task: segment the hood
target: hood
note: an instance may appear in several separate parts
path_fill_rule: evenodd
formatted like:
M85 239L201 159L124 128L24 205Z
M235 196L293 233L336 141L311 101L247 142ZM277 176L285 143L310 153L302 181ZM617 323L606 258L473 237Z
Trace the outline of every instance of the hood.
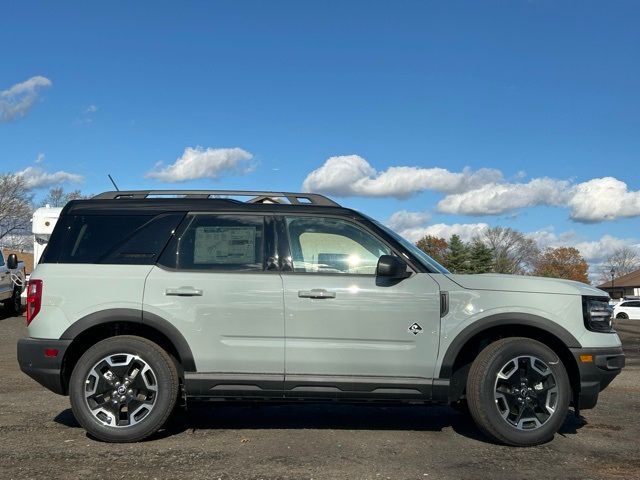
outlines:
M457 284L466 289L536 293L560 294L571 295L600 296L608 297L608 293L586 284L575 281L553 278L517 275L495 274L447 274L447 277Z

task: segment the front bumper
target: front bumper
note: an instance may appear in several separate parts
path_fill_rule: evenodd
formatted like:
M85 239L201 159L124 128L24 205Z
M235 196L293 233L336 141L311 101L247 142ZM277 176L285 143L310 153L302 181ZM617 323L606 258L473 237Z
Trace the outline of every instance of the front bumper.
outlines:
M72 340L39 339L27 338L23 338L18 341L17 348L17 356L20 367L22 371L42 385L57 394L66 395L66 385L64 385L61 373L64 355ZM56 356L48 356L44 353L48 351L49 355L52 355L52 350L57 350Z
M578 410L585 409L591 409L596 405L599 393L606 388L621 371L625 364L625 358L622 347L615 348L589 348L571 349L579 369L580 379L580 391L576 393L574 400L574 405Z

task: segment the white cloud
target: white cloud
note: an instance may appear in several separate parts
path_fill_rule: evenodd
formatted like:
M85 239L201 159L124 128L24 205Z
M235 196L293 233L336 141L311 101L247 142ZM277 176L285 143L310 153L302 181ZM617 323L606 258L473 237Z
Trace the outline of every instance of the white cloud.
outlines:
M187 147L181 157L172 164L165 167L160 164L146 174L146 178L153 178L167 182L179 182L189 180L205 178L215 179L226 173L246 173L252 170L252 165L248 162L253 158L252 154L240 148L219 148Z
M612 177L596 178L579 184L574 187L572 196L568 203L571 209L571 218L576 221L587 222L596 222L624 217L640 216L640 191L629 191L626 183Z
M448 193L453 192L462 192L479 187L487 183L497 182L503 178L500 171L492 169L482 169L475 172L467 168L458 173L441 168L426 168L402 166L396 167L391 167L384 171L379 172L374 168L363 158L357 155L332 156L320 167L309 174L304 181L302 187L303 191L330 194L344 197L353 196L406 198L422 191L429 190Z
M43 162L45 158L45 154L43 153L39 153L35 161L36 164L39 164Z
M90 104L84 111L85 114L88 114L97 112L98 108L96 105Z
M466 168L459 172L452 172L443 168L426 168L406 166L394 166L380 172L359 155L331 156L323 165L308 174L302 185L303 190L345 197L351 196L372 197L392 197L403 199L427 190L443 193L444 197L438 202L437 210L442 213L474 216L503 214L525 208L539 206L569 208L571 219L580 222L597 222L626 217L640 216L640 191L629 190L627 183L612 177L596 178L580 183L547 177L535 178L524 182L526 172L519 171L513 181L506 181L499 170L485 168L474 171Z
M565 204L570 198L569 190L570 182L546 178L537 178L525 183L493 183L485 185L477 189L457 194L448 195L437 204L438 211L451 214L476 215L493 215L500 214L520 208L541 205L559 206Z
M64 171L59 171L50 173L38 167L27 167L27 168L15 174L23 177L29 189L35 189L48 187L67 182L78 183L83 181L83 176L78 174L71 173Z
M398 233L409 240L414 242L427 235L443 238L448 241L452 235L456 234L464 241L471 241L475 236L479 235L488 229L489 225L485 223L459 224L448 224L440 223L427 226L410 228L399 231Z
M573 231L568 231L556 234L553 226L527 234L529 237L535 240L541 249L563 247L573 247L577 249L585 260L589 263L589 276L592 283L597 284L600 282L602 269L604 262L617 250L623 247L635 247L640 249L637 239L629 238L621 238L606 234L596 240L589 240L580 236Z
M412 212L405 210L394 212L387 222L390 228L398 231L423 226L431 217L428 212Z
M25 117L37 99L39 91L43 88L51 86L52 82L44 76L35 76L25 81L14 85L9 88L0 92L0 122L9 122L19 118Z
M531 238L534 239L541 249L563 247L569 246L577 248L588 263L600 263L604 261L614 253L614 251L622 247L634 245L636 240L629 238L621 238L606 234L597 240L588 240L572 231L568 231L556 234L553 226L526 234Z

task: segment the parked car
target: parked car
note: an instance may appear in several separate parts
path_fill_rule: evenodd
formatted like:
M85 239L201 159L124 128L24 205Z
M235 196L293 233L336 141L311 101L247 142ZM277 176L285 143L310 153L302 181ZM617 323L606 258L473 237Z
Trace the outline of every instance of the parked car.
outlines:
M628 301L623 301L618 304L614 306L614 312L613 314L616 319L623 319L640 320L640 300L626 300Z
M491 274L453 275L412 244L375 220L320 195L296 193L205 191L110 191L91 199L68 202L28 286L27 319L29 337L18 341L18 359L22 370L52 391L68 396L76 419L93 437L110 442L131 442L150 436L164 424L179 400L216 400L211 408L223 408L220 401L451 403L465 401L478 427L491 438L510 445L534 445L550 440L563 423L571 405L578 411L595 407L599 394L620 372L625 360L618 335L612 329L608 294L586 284L555 279Z
M2 302L5 309L10 315L18 315L22 313L21 294L23 290L25 282L24 262L19 262L17 256L13 254L8 255L5 262L4 254L0 248L0 302Z

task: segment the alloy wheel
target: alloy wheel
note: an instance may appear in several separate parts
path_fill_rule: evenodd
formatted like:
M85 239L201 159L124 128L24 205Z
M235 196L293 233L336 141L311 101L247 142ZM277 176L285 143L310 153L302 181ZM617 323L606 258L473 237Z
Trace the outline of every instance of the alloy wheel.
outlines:
M520 430L532 430L542 427L555 412L558 402L558 386L556 378L549 366L538 357L527 355L513 358L506 363L498 372L495 384L494 395L496 406L501 417L510 425Z
M148 416L155 406L158 394L158 384L156 374L146 361L139 356L127 353L116 353L105 357L95 364L86 377L84 394L87 405L92 415L101 423L107 426L120 428L133 426Z

